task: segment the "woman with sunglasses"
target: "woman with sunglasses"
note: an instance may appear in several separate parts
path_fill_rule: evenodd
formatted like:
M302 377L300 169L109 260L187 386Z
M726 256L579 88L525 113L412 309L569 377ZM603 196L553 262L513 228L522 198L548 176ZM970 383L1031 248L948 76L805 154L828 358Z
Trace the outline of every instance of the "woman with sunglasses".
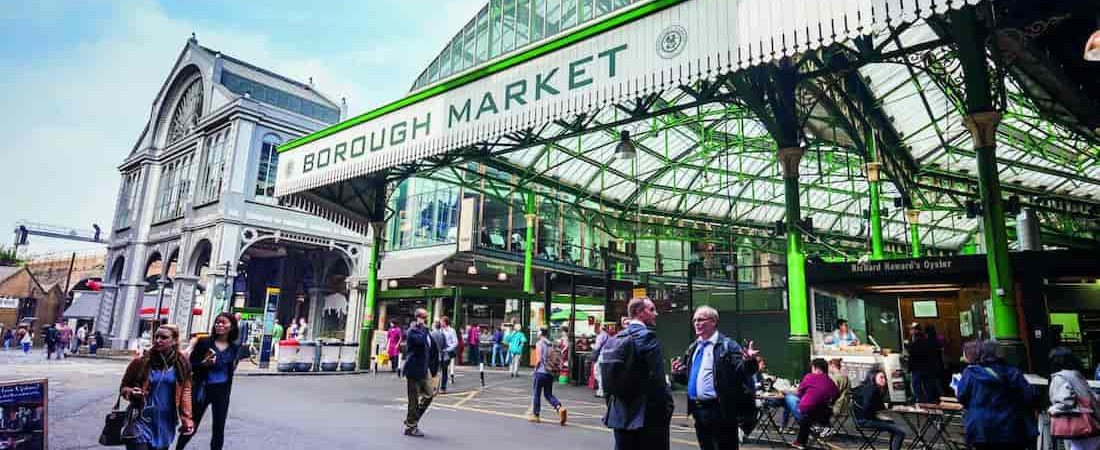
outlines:
M224 442L224 434L232 382L238 360L239 347L237 340L240 332L235 316L228 313L220 313L215 319L209 336L197 340L191 351L190 362L194 368L192 381L194 386L195 423L197 428L208 406L212 406L213 414L212 434L210 448L214 450L221 450ZM193 436L182 436L176 446L176 450L183 450Z
M182 435L186 436L195 432L191 414L191 375L190 364L178 350L179 330L175 325L167 324L159 327L153 335L153 348L131 362L125 371L119 393L141 412L133 425L136 437L127 441L127 450L167 450L175 438L177 424Z

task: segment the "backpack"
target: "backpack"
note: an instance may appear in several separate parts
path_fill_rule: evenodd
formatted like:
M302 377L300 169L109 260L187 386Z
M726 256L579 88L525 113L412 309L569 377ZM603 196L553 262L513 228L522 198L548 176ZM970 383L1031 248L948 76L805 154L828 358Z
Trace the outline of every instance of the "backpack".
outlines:
M606 394L623 399L633 398L640 394L642 375L639 371L640 367L637 363L635 337L629 330L625 330L607 339L601 348L599 365L601 381Z
M547 353L544 359L544 366L547 372L554 374L560 373L562 369L562 362L563 356L561 348L553 344L547 344Z

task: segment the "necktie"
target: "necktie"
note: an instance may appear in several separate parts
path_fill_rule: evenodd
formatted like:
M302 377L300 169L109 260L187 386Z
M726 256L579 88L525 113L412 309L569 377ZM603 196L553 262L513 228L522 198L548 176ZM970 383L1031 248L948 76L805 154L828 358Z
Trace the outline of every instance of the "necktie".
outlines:
M703 353L710 342L708 341L701 341L698 345L697 351L695 353L691 362L692 365L689 378L688 389L688 398L694 400L697 396L697 380L700 369L702 365L702 357Z

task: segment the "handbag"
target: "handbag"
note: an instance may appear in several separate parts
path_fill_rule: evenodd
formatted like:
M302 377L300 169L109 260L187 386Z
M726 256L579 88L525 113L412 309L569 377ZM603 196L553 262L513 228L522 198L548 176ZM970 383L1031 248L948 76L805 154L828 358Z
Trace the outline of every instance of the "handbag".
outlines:
M117 446L124 445L126 441L136 437L136 431L133 426L133 422L136 417L134 408L128 406L126 410L120 410L121 395L119 395L112 409L105 418L105 423L98 441L102 446Z
M1087 392L1083 395L1075 390L1077 405L1076 411L1065 414L1052 415L1051 420L1052 437L1066 439L1076 439L1100 435L1100 424L1095 415L1093 407L1093 396Z

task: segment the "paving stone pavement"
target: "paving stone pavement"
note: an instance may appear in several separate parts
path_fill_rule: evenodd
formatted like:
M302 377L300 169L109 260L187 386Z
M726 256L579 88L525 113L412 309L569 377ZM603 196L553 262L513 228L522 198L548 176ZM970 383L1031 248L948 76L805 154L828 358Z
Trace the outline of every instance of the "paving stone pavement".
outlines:
M543 424L527 423L525 415L530 405L530 377L526 374L514 379L498 368L486 372L486 387L481 388L476 371L463 367L456 373L456 383L448 394L438 396L420 424L427 437L420 439L402 436L405 401L405 382L388 373L316 377L238 377L234 383L226 443L226 449L266 449L374 448L422 450L427 447L455 449L514 450L532 444L562 448L612 448L612 436L600 423L604 404L586 388L555 385L555 392L570 411L570 425L561 428L551 417L553 410L545 407ZM41 352L26 357L17 351L0 352L0 381L45 377L50 381L49 436L50 450L98 448L97 439L105 416L112 404L126 362L115 359L72 358L46 361ZM695 449L693 430L680 409L673 424L673 449ZM202 423L191 448L209 448L209 423Z

